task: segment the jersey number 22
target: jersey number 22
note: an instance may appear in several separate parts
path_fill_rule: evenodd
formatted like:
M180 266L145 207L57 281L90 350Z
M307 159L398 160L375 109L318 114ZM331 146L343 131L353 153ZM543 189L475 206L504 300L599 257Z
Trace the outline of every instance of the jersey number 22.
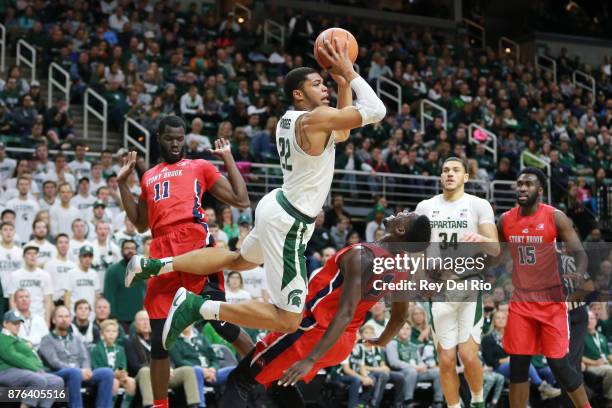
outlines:
M292 166L290 160L290 140L287 138L279 138L280 155L280 161L282 169L289 171L292 171Z

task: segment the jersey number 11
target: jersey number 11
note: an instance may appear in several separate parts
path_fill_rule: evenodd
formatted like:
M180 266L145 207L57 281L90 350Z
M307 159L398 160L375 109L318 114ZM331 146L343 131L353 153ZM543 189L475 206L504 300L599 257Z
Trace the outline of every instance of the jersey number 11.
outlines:
M169 181L165 181L161 183L156 183L154 186L154 201L158 201L162 199L167 199L169 196L169 186L170 182Z

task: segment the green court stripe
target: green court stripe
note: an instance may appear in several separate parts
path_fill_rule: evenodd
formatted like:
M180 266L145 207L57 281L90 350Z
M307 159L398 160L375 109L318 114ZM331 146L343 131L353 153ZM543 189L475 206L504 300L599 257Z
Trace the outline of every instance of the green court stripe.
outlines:
M296 244L298 232L300 224L300 220L295 220L292 226L286 236L283 248L283 274L281 288L282 291L297 275L295 254L296 252Z

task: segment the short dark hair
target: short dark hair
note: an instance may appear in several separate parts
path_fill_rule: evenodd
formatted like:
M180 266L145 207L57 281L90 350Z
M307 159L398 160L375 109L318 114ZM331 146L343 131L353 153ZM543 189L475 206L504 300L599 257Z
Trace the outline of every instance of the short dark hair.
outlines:
M161 119L158 126L158 136L165 131L166 127L180 128L187 129L184 121L181 117L174 115L168 115Z
M60 239L58 238L64 237L69 240L71 239L69 238L68 234L64 233L60 233L55 236L55 242L56 242Z
M123 250L126 243L132 243L137 246L137 244L135 240L131 239L126 239L122 241L121 246L121 250Z
M4 218L5 214L9 214L10 213L14 215L15 217L16 215L15 211L14 211L11 209L5 209L5 211L4 209L0 215L0 218Z
M456 161L461 163L466 173L468 172L468 163L466 159L464 158L460 158L455 156L451 156L444 160L443 164L442 165L446 164L448 162L452 161Z
M91 312L91 306L87 300L83 299L79 299L79 301L78 299L74 305L74 312L76 313L77 308L82 304L86 304Z
M292 70L285 76L284 85L285 96L288 100L292 101L292 94L294 90L302 90L304 82L307 76L313 73L318 72L314 69L309 67L300 67Z
M547 177L540 169L533 167L525 167L521 171L520 170L519 177L524 174L530 174L536 176L539 182L541 187L545 187L547 183Z

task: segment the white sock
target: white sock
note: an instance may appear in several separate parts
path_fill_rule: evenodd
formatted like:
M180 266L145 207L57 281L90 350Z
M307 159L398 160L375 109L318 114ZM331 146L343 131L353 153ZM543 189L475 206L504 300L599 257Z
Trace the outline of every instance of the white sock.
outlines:
M202 305L199 311L202 316L205 320L219 320L220 306L222 302L218 301L205 301Z
M160 272L164 273L171 272L174 270L173 267L173 257L166 257L159 260L162 262L163 266Z
M483 395L483 391L482 389L477 393L473 393L475 392L471 391L471 402L474 403L484 402Z
M450 404L446 406L449 408L461 408L461 404L459 401L459 403L451 405Z

